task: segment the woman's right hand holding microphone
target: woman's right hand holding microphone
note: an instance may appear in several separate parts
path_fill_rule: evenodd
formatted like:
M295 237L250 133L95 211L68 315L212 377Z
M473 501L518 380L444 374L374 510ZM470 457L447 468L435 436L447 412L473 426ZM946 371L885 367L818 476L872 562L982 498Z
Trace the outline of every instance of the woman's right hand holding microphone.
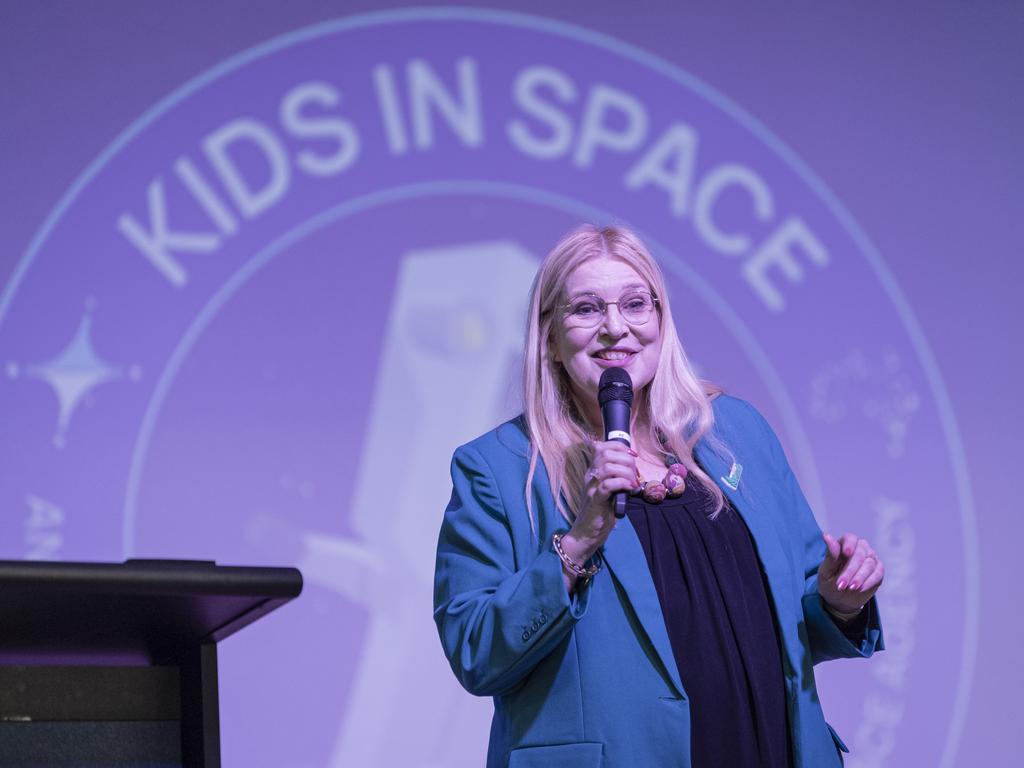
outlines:
M589 560L605 542L616 523L611 497L618 492L631 492L639 487L636 452L620 441L594 442L594 456L585 477L585 487L586 501L571 528L561 539L562 550L574 563L582 564ZM571 591L578 577L563 566L567 589Z

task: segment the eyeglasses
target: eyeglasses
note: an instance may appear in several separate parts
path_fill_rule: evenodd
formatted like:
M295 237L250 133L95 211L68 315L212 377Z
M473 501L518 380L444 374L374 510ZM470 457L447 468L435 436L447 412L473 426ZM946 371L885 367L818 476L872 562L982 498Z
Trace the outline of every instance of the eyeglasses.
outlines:
M590 328L599 325L606 316L608 305L616 304L620 313L627 323L634 326L642 325L649 321L658 299L649 292L641 290L630 290L620 296L617 301L606 301L594 294L580 294L562 306L567 321L576 327Z

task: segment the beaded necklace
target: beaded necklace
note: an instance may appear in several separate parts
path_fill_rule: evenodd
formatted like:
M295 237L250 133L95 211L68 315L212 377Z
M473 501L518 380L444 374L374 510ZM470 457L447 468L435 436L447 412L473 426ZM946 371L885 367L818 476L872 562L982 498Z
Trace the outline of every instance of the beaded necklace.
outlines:
M654 504L661 503L666 497L673 498L681 496L685 489L685 478L688 473L687 467L681 463L676 455L669 453L663 459L669 471L661 481L645 481L640 477L641 487L636 493L641 495L646 502Z

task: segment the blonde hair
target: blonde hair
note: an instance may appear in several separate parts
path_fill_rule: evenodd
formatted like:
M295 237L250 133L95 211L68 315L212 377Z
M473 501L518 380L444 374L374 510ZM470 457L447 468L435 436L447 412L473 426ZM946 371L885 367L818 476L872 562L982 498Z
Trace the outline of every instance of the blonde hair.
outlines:
M693 447L706 433L716 443L709 431L715 422L710 400L722 392L719 387L697 378L676 333L662 272L640 239L626 227L584 224L565 235L552 249L539 268L530 293L523 370L524 417L530 441L530 461L525 490L527 509L532 530L536 533L531 490L539 458L545 465L558 511L571 523L585 501L584 476L592 459L591 436L564 367L552 358L550 341L568 275L585 261L604 256L624 261L642 277L658 301L662 339L661 352L653 382L634 394L633 421L647 425L650 445L659 446L663 455L674 454L688 468L690 481L697 480L713 500L712 518L725 506L722 491L694 460Z

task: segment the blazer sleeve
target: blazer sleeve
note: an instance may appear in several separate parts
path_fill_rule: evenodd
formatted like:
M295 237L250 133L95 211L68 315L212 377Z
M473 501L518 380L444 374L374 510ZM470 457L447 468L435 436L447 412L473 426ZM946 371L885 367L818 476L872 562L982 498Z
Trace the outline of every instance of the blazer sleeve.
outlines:
M825 608L818 592L818 569L826 554L826 549L821 530L790 466L777 436L762 415L750 406L760 424L773 455L773 463L780 475L780 480L790 513L794 515L800 534L800 548L804 585L802 607L813 664L837 658L870 657L875 651L884 649L877 599L873 597L863 608L868 614L863 633L856 637L847 636Z
M586 610L589 591L585 589L567 593L558 556L549 545L539 547L534 539L527 552L516 552L513 533L516 526L529 525L522 494L515 501L514 520L509 519L493 472L479 451L468 445L456 450L451 467L453 491L444 516L438 542L434 584L434 617L444 651L456 676L465 689L475 695L500 695L512 689L563 640Z

